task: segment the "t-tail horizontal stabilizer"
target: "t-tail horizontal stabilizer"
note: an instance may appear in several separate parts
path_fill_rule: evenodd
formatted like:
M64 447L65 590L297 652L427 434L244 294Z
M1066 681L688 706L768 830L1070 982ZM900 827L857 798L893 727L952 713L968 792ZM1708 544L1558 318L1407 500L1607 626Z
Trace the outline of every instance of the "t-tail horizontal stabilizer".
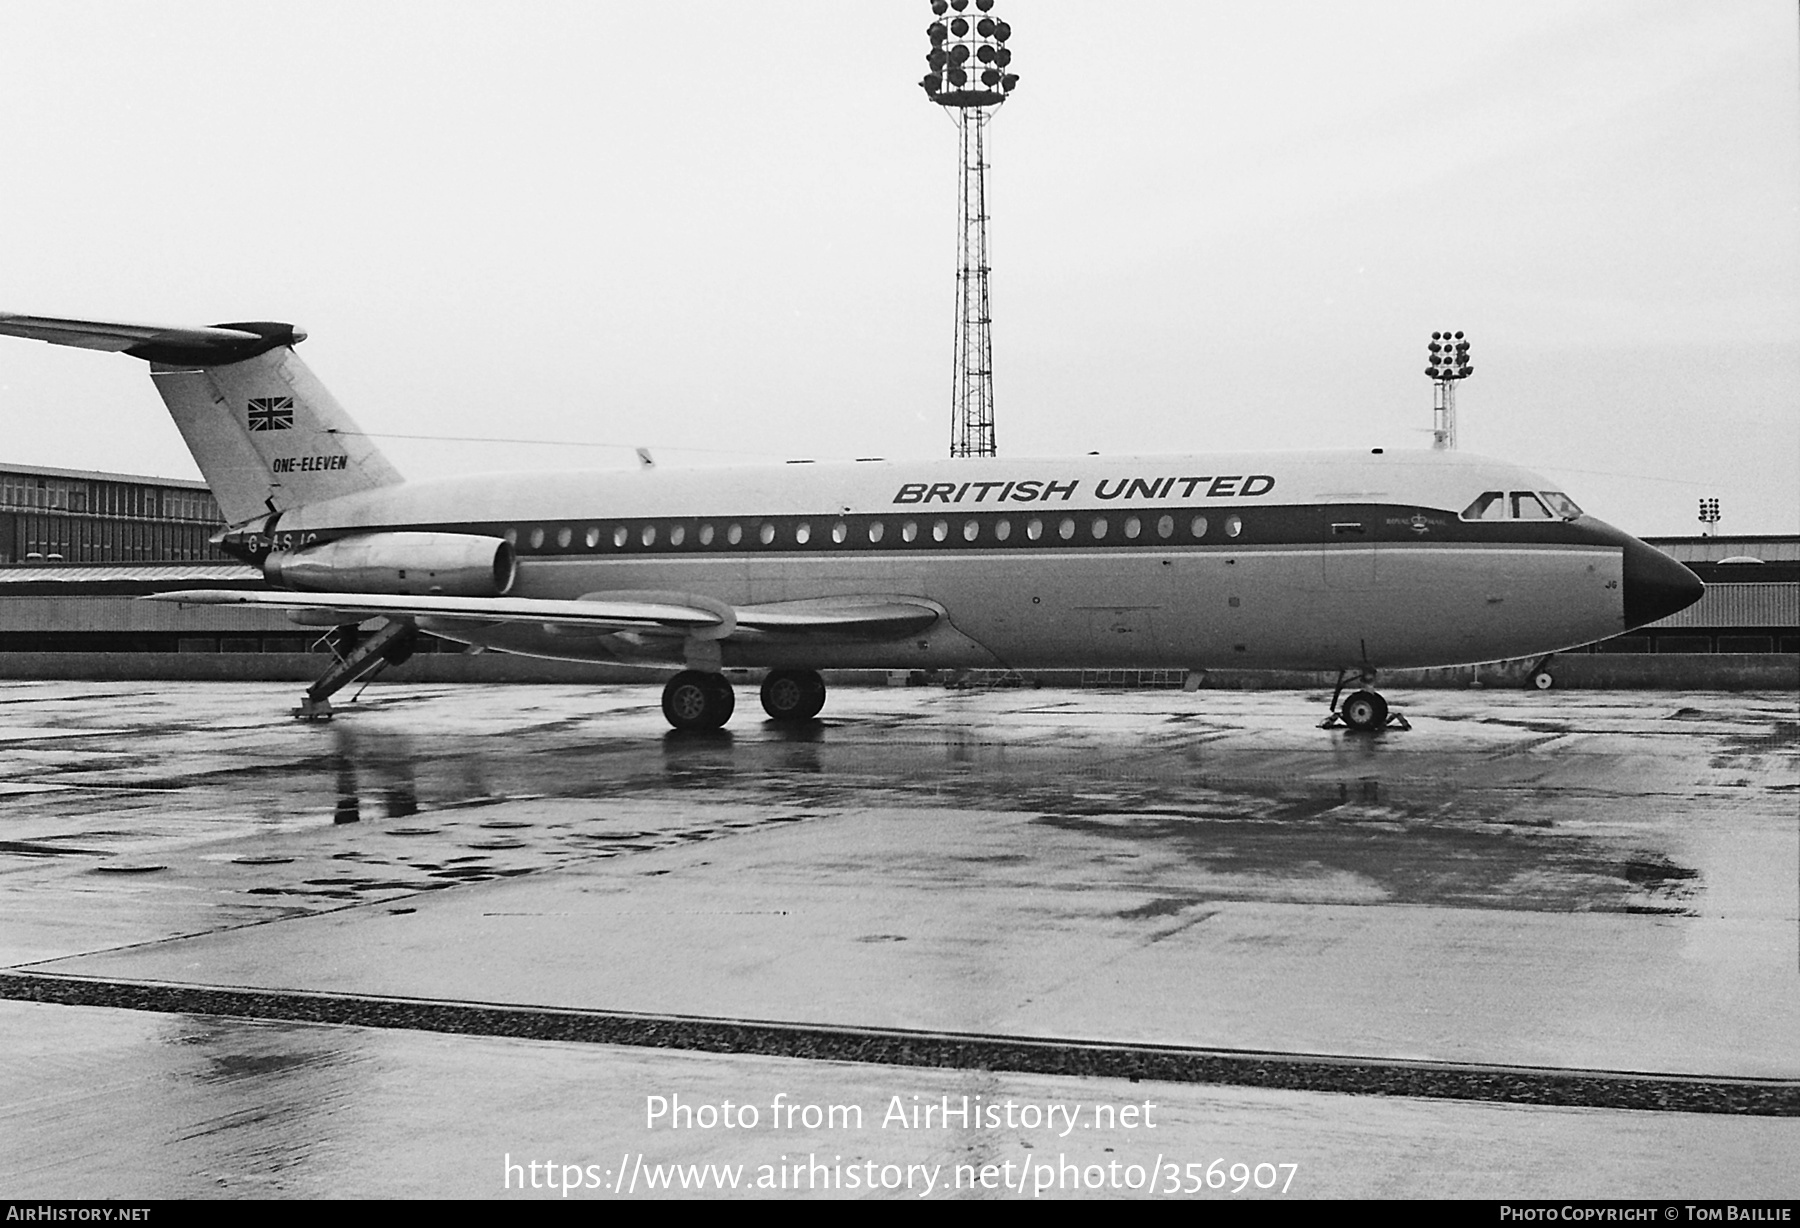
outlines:
M203 328L79 320L0 313L0 333L66 346L123 353L152 363L152 378L229 524L244 524L260 516L343 495L399 484L403 479L293 351L306 334L288 323L237 321Z

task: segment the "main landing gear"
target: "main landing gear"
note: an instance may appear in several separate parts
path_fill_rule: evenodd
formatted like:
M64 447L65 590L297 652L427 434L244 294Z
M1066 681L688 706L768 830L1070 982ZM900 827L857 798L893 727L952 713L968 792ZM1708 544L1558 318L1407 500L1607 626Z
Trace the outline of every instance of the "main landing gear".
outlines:
M762 685L760 696L763 708L772 720L785 723L801 723L813 719L823 707L826 697L826 686L818 672L807 670L774 670L769 673Z
M679 730L720 729L729 719L735 709L735 696L730 684L719 674L685 669L673 677L665 686L662 701L663 712L670 725Z
M1357 674L1364 686L1339 702L1346 682L1352 671L1340 670L1332 700L1332 712L1318 727L1331 728L1340 723L1352 731L1373 732L1391 726L1403 730L1411 730L1410 724L1402 714L1391 711L1385 698L1367 686L1375 681L1372 671L1358 670Z
M721 729L734 713L735 699L731 684L720 674L686 669L666 683L662 701L663 712L670 725L679 730ZM826 685L818 672L807 670L773 670L762 684L760 695L763 708L772 720L783 723L804 723L817 715L826 700Z

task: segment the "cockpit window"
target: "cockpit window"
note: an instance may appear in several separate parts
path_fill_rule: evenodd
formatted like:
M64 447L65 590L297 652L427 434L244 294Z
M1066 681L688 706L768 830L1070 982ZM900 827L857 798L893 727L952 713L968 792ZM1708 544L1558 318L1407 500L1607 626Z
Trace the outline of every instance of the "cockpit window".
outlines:
M1583 515L1582 510L1565 494L1561 492L1540 492L1542 498L1550 507L1555 514L1565 519L1573 520Z
M1461 513L1461 520L1497 520L1504 519L1506 515L1505 497L1502 491L1490 491L1482 494Z
M1543 520L1552 518L1550 512L1536 496L1530 492L1513 492L1511 496L1514 519L1529 520Z

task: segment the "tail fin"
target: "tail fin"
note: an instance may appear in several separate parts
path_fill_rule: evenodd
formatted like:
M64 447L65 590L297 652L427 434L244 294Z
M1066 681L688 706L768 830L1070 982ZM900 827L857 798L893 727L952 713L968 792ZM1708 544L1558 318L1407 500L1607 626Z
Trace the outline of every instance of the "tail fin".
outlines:
M311 502L403 482L401 476L298 357L293 348L306 334L288 324L265 322L233 323L204 328L179 328L66 320L0 314L0 333L86 348L120 351L151 362L151 376L230 525Z

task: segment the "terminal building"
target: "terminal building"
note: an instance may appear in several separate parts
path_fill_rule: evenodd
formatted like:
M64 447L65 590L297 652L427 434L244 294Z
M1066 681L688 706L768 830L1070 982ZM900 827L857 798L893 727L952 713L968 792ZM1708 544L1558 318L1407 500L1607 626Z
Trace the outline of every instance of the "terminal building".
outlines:
M157 664L146 656L236 654L244 676L270 676L268 669L254 670L241 654L322 654L321 629L300 627L278 611L231 607L185 607L135 600L149 593L187 588L262 588L259 571L224 555L211 539L223 524L217 504L202 482L0 464L0 676L77 676L68 654L96 654L94 676L158 676ZM1660 622L1574 652L1611 654L1800 654L1800 534L1646 538L1648 542L1693 568L1709 587L1701 602ZM420 652L462 653L462 646L422 636ZM229 661L193 676L233 676ZM314 667L301 660L292 667L301 675ZM50 672L33 674L34 657Z
M203 482L96 472L0 464L0 656L79 653L140 654L219 651L227 641L233 651L306 651L304 630L269 612L188 610L135 600L148 593L191 587L257 587L261 582L256 570L228 557L210 540L223 524L217 502ZM31 661L19 658L8 676L30 677Z
M1636 653L1800 653L1800 535L1721 535L1697 537L1652 537L1643 539L1689 567L1709 587L1701 600L1689 608L1649 626L1593 646L1594 651Z
M203 482L144 478L106 473L0 465L0 565L19 563L137 563L218 562L225 557L209 539L221 522L218 505Z

